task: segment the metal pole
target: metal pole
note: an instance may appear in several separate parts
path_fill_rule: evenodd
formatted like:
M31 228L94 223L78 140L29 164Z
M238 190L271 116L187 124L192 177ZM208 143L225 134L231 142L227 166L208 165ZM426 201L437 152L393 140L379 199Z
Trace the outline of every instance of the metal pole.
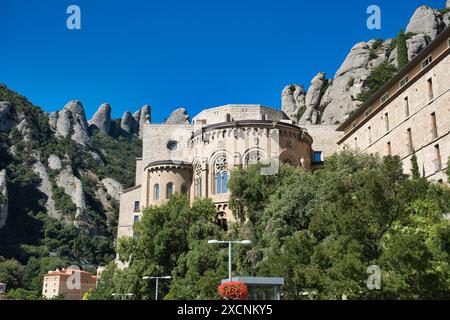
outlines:
M232 279L232 244L230 240L229 245L229 280L231 283Z
M155 300L158 300L158 286L159 282L158 284L159 279L157 276L156 281L156 289L155 296Z

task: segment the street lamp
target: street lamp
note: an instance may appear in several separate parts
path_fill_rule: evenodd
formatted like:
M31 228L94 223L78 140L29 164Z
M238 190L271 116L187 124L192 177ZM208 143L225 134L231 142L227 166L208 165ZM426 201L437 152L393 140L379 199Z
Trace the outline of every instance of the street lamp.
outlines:
M232 279L232 244L236 244L249 245L252 243L251 240L231 241L224 241L214 240L210 240L209 239L208 244L228 244L229 258L228 268L229 270L229 280L231 283Z
M155 279L156 281L155 296L155 300L158 300L158 291L159 281L160 279L165 280L169 280L173 277L169 276L155 277L145 276L141 279L146 280L151 280Z
M114 298L115 297L117 296L121 298L121 300L125 300L125 297L131 297L135 295L131 293L113 293L111 294Z

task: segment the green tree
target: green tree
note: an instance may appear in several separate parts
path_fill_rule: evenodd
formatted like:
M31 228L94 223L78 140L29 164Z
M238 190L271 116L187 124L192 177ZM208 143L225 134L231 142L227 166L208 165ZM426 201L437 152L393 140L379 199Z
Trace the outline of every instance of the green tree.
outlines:
M417 157L415 151L414 151L411 157L411 174L414 179L419 179L420 177L420 172Z
M380 65L373 69L368 77L364 82L364 90L357 96L357 100L364 102L368 101L377 91L395 75L397 71L396 67L390 64L386 60L380 64Z
M406 40L406 36L402 28L400 31L398 34L397 39L397 53L398 69L401 70L409 61L408 56L408 52Z

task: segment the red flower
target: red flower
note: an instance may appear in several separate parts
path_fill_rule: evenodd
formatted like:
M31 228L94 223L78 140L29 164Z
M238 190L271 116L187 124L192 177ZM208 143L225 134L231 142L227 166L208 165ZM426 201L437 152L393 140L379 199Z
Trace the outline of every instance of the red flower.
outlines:
M247 299L248 295L248 290L247 286L243 283L239 281L233 281L231 282L227 282L222 284L218 286L218 291L220 295L223 299L232 300L243 300Z

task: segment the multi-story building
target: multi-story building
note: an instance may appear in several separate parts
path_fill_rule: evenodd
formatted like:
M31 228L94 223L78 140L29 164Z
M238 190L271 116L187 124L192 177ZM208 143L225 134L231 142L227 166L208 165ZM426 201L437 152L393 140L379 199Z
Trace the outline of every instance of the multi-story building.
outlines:
M122 192L120 199L120 211L118 231L118 238L133 235L132 224L139 219L142 211L146 207L163 203L174 193L187 194L191 202L198 197L207 197L212 199L217 209L216 221L226 226L226 222L234 219L228 204L229 194L227 183L232 170L237 167L245 167L250 163L267 161L266 174L271 174L278 169L278 163L287 163L310 170L313 162L312 138L306 130L296 125L281 111L258 105L227 105L205 110L193 118L191 123L183 125L145 124L143 139L143 157L137 160L136 181L135 186Z
M409 173L411 169L411 157L415 152L421 173L424 177L436 181L447 182L445 171L450 152L450 28L447 28L432 42L389 81L373 96L336 129L343 132L343 137L337 141L341 147L346 146L368 154L391 155L398 155L402 159L405 172Z
M42 296L48 299L52 299L58 297L60 297L65 300L81 300L86 292L88 292L91 288L95 288L97 277L92 275L88 272L81 270L68 268L60 270L50 271L44 276L42 292Z

